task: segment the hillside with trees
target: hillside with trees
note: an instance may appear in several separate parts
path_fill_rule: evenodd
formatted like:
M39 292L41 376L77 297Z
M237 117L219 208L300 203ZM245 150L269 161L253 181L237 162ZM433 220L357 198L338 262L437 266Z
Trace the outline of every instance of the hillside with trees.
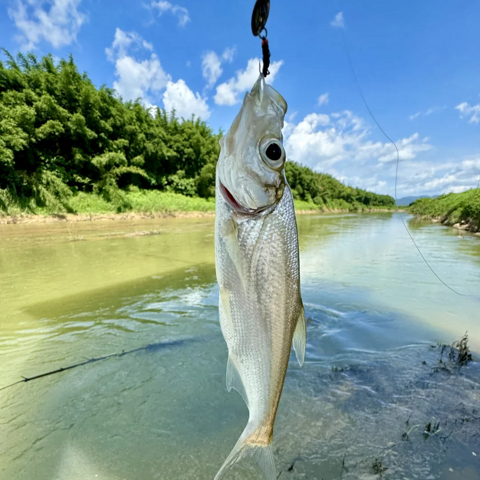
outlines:
M459 224L465 229L475 232L480 231L480 189L471 189L461 193L451 193L440 196L436 198L423 198L416 201L409 207L409 211L417 216L426 217L439 220L446 225L454 225Z
M32 53L13 56L4 50L5 61L0 61L0 213L24 212L29 213L75 212L89 208L90 197L102 202L114 211L125 211L137 208L134 200L149 191L156 199L161 192L172 195L173 203L178 194L192 198L213 199L215 192L215 171L222 132L215 133L206 123L197 118L180 119L160 108L146 109L141 100L125 102L111 89L104 86L96 88L86 73L80 73L72 57L55 61L51 54L39 59ZM346 186L329 175L320 174L294 162L287 162L286 173L296 200L307 203L315 208L351 210L380 207L394 207L394 198Z

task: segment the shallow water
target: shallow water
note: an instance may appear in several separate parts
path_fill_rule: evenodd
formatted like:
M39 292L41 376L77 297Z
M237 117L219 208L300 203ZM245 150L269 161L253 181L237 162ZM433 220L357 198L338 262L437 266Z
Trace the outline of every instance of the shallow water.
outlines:
M0 391L0 479L32 480L212 479L246 424L247 411L239 394L225 392L226 348L219 329L213 251L213 219L174 219L128 222L40 225L0 225L0 388L20 379L113 353L118 355ZM436 344L457 340L468 330L475 358L480 349L479 297L458 297L441 284L422 261L396 213L368 215L299 216L303 295L308 319L307 363L300 370L292 357L276 423L274 452L280 479L480 479L480 369L475 362L458 370ZM437 225L409 220L414 237L437 273L464 294L480 294L480 239ZM247 468L232 472L231 478L250 479L260 478ZM423 435L426 423L440 424L434 435Z

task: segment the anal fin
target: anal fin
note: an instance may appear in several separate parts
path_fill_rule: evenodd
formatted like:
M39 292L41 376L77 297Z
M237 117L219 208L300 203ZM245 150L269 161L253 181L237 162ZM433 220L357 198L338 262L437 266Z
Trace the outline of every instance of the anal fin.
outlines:
M304 362L305 358L306 342L306 325L304 308L302 306L301 313L298 318L296 328L294 334L292 343L296 356L298 362L301 367Z
M229 354L227 365L226 379L226 383L227 389L230 392L232 388L236 390L242 397L248 408L249 405L248 399L242 380L240 376L237 368L231 355Z

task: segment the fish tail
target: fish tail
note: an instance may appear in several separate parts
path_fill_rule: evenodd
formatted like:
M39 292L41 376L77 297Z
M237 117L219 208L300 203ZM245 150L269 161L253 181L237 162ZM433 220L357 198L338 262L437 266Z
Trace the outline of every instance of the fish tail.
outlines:
M255 430L249 423L229 455L213 480L221 480L233 466L244 459L253 459L256 463L263 473L266 480L276 480L276 472L271 441L258 443L253 443L249 440L255 435Z

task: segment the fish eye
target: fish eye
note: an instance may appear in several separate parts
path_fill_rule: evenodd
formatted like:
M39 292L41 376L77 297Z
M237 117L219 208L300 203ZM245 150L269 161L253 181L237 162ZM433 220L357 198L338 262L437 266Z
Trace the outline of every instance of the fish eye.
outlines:
M267 148L265 153L268 158L273 161L277 161L281 158L282 154L282 150L280 146L276 143L271 143Z
M279 140L275 139L267 139L262 142L260 150L262 158L266 165L271 168L276 170L282 168L285 161L285 152L282 144Z

